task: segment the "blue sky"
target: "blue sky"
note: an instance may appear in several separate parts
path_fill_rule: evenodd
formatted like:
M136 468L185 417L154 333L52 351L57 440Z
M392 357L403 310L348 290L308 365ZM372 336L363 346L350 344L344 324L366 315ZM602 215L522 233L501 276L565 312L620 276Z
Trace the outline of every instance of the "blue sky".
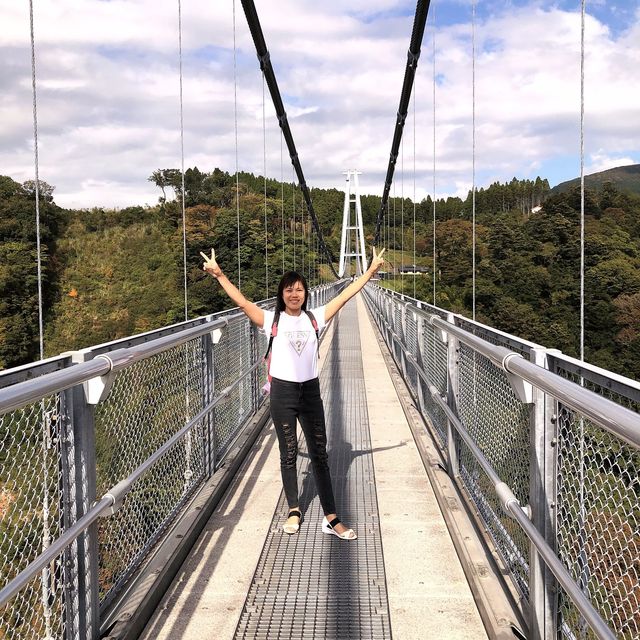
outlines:
M475 105L472 98L471 1L432 1L416 80L414 113L412 99L394 191L413 198L414 163L417 200L431 193L435 172L436 196L465 195L471 186L473 163L478 187L513 178L548 178L552 185L579 175L580 62L580 2L479 1L476 6ZM159 194L146 179L156 168L180 167L177 3L151 0L84 0L39 0L35 5L40 171L41 178L56 186L55 199L61 206L120 206L155 203ZM382 193L416 2L385 0L255 0L308 185L343 188L343 170L358 168L363 193ZM240 2L236 0L236 77L234 82L233 0L182 2L185 166L234 171L237 156L240 169L262 175L265 155L269 177L291 179L290 160L280 155L280 134L271 103L265 104L267 146L263 149L263 84L255 53ZM640 161L640 16L638 2L587 3L585 85L585 165L587 173ZM0 0L0 56L0 172L21 181L33 178L33 148L28 7L10 0ZM475 106L476 152L472 155L472 112Z

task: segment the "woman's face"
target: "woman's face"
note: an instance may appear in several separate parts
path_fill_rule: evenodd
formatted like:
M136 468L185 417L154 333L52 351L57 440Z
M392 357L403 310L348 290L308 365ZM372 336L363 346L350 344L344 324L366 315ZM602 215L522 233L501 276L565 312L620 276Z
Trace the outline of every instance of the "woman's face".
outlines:
M287 311L294 314L299 314L304 303L305 299L305 290L302 282L298 281L292 285L288 286L283 289L283 300Z

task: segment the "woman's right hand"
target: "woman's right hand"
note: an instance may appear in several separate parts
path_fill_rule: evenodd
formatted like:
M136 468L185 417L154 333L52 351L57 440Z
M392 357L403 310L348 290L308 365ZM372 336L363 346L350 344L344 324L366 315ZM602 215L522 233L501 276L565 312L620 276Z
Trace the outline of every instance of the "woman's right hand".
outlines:
M210 258L202 252L199 253L204 259L203 270L211 275L216 278L220 277L223 273L215 258L215 251L212 247L211 252L211 256Z

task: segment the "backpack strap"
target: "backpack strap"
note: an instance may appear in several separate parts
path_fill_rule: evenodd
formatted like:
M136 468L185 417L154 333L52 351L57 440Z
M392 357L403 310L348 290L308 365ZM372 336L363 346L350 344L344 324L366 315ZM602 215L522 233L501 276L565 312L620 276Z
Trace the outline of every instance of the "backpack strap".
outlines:
M317 343L317 347L318 357L319 355L319 330L317 321L314 315L311 311L307 310L305 310L306 315L308 316L314 329L316 334Z
M278 324L280 315L280 311L275 311L273 321L271 327L270 336L267 349L263 358L263 360L267 360L269 356L272 346L273 340L277 335Z

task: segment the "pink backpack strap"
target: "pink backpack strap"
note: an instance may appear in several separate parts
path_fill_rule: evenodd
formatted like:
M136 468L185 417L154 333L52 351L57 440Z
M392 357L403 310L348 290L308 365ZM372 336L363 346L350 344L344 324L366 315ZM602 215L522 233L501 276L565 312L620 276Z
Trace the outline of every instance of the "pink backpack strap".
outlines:
M307 310L305 310L306 315L308 316L315 331L316 335L318 356L319 356L319 330L317 321L314 315L311 311Z

